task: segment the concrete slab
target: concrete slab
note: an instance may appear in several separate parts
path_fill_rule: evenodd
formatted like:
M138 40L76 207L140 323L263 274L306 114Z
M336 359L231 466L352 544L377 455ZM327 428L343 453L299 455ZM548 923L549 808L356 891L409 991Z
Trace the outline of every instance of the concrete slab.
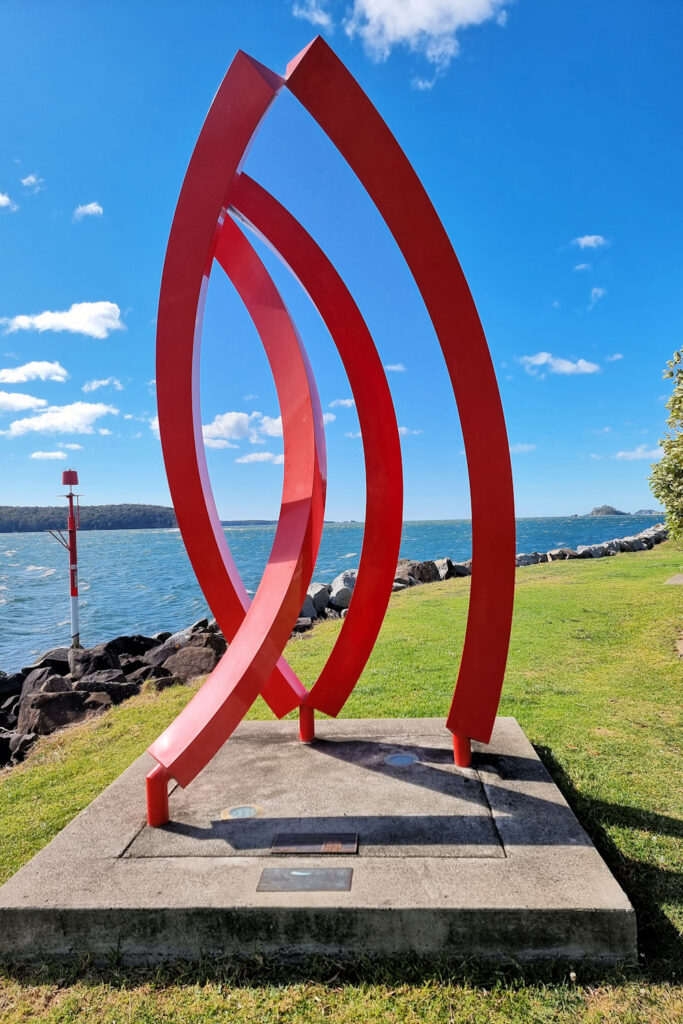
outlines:
M498 718L490 746L476 745L472 769L459 769L452 764L451 739L441 719L320 721L313 746L299 744L295 722L244 723L207 769L184 791L176 787L170 798L172 822L161 830L145 826L144 777L153 761L144 754L28 864L0 889L0 956L31 962L49 956L68 959L88 952L99 960L118 947L126 961L151 963L175 957L263 953L356 955L406 953L526 959L557 957L610 962L636 957L634 911L513 718ZM272 842L281 834L309 848L316 836L327 853L272 854ZM356 832L357 854L339 852ZM235 809L255 808L255 817L229 817Z
M673 576L665 581L665 585L683 585L683 573L678 573Z

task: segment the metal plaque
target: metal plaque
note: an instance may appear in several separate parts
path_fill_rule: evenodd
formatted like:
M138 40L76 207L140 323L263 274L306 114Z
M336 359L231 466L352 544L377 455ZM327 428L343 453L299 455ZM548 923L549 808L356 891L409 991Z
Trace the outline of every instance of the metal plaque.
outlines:
M358 834L354 833L277 833L270 848L271 854L356 854L358 850Z
M266 868L262 871L257 888L257 892L279 892L298 891L307 892L330 891L349 891L351 887L353 868L305 868Z

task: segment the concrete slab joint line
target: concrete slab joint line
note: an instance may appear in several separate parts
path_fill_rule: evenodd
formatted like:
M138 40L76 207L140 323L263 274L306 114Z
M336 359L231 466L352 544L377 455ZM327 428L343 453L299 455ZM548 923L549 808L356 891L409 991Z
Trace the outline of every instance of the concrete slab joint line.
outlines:
M498 717L490 746L476 745L472 769L453 766L450 735L441 720L324 720L312 745L300 744L295 722L244 722L210 765L184 790L176 788L170 796L171 822L162 829L146 826L142 781L153 760L145 753L0 890L0 957L31 963L49 957L73 959L86 952L103 961L117 942L126 963L153 963L178 957L279 952L386 955L400 953L527 959L560 957L609 963L637 956L634 911L514 719ZM314 850L316 843L358 833L358 853L270 853L278 834ZM233 808L258 807L259 816L232 818L221 813Z

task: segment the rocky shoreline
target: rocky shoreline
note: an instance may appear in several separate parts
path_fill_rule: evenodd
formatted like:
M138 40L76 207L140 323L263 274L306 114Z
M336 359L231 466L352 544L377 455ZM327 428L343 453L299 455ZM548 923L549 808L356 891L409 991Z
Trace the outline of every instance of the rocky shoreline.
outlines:
M139 693L143 685L158 690L210 674L228 647L216 621L204 618L177 633L161 632L149 637L140 635L121 636L87 650L58 648L43 655L32 665L10 674L0 671L0 766L21 762L37 738L105 710ZM316 622L344 617L350 604L358 570L341 572L330 584L312 582L292 636L309 631ZM516 567L576 558L598 558L648 549L668 538L665 525L659 523L634 536L611 540L601 544L516 555ZM447 558L423 561L399 560L392 590L395 593L417 585L471 575L471 560L459 563Z

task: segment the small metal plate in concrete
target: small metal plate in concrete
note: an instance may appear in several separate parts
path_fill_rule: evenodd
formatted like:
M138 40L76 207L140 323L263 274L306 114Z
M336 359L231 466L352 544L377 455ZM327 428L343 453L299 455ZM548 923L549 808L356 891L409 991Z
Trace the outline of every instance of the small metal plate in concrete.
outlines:
M144 777L154 762L144 754L0 890L0 957L33 962L47 957L104 959L117 947L126 961L152 963L177 957L290 953L342 955L433 954L469 957L531 959L555 957L607 961L632 959L636 952L635 918L632 908L514 719L499 717L489 746L475 744L472 769L457 769L452 762L452 739L441 719L319 721L313 745L299 743L296 722L243 723L206 770L184 791L176 787L170 798L171 823L160 830L146 827ZM323 835L358 833L351 876L348 853L317 853L271 857L272 842L284 832L292 843ZM243 808L258 808L255 816L240 816Z
M274 838L271 848L271 854L285 855L290 854L356 854L358 850L358 835L351 833L278 833Z
M257 888L257 892L299 892L350 891L353 871L348 868L292 868L288 869L274 868L267 868L262 871Z

